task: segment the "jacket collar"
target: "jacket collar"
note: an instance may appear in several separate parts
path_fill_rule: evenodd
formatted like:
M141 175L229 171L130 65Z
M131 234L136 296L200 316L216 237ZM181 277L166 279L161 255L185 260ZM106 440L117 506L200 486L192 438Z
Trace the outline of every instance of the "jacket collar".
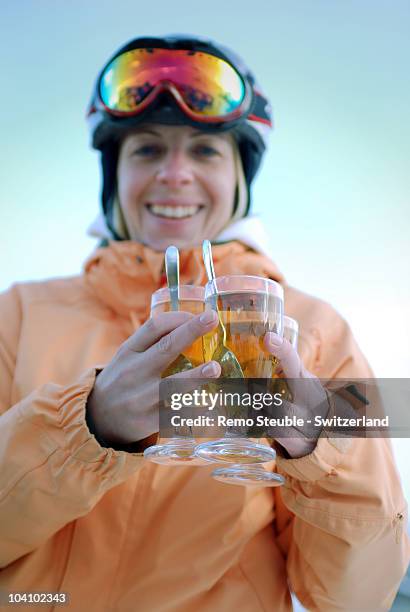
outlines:
M154 291L166 285L166 278L164 274L164 253L154 251L148 247L132 241L110 241L107 247L98 248L85 263L84 270L85 282L102 302L122 316L130 317L132 312L141 322L149 317L151 296ZM255 252L242 243L234 241L213 246L213 255L216 275L245 274L268 277L283 284L285 280L273 262L266 256ZM202 261L201 247L180 251L180 284L204 285L207 279Z

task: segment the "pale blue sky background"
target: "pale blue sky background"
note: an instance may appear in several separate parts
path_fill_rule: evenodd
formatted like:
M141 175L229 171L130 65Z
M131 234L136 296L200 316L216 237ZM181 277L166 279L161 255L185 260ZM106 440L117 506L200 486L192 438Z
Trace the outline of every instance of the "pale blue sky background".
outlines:
M185 31L214 37L244 55L272 101L276 125L269 152L254 189L254 204L272 230L272 255L290 284L329 301L346 317L377 375L391 377L410 377L410 239L410 126L409 43L410 2L406 0L300 0L281 2L277 0L224 2L214 0L198 3L186 0L149 2L93 0L5 0L2 5L0 124L1 128L1 243L0 291L14 281L77 273L95 242L85 236L85 228L97 213L99 202L99 172L97 155L89 149L84 114L96 73L113 51L127 40L138 35Z

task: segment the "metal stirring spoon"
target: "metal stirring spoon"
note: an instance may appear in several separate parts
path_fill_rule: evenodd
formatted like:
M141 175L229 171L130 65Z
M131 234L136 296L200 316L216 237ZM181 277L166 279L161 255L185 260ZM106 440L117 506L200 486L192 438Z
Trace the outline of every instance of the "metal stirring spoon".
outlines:
M179 250L174 246L170 246L166 249L165 256L165 268L170 297L171 307L171 311L179 311ZM176 373L193 369L192 363L181 353L168 367L162 376L168 376Z
M213 263L211 245L210 240L203 240L203 258L209 282L213 282L215 290L213 305L218 315L220 328L222 333L222 341L219 342L212 356L212 360L217 361L221 367L221 376L224 378L244 378L244 374L238 360L233 352L227 347L226 342L227 335L218 306L218 300L217 287L215 281L215 273Z

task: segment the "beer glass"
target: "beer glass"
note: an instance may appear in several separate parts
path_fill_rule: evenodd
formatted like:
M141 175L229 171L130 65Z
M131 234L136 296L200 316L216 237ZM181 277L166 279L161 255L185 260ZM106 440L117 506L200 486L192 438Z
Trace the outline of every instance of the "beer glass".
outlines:
M255 487L260 486L279 486L284 483L283 477L274 473L274 480L271 480L268 472L261 466L243 465L236 464L228 467L219 468L215 469L212 475L215 479L226 484L231 484L251 486ZM283 335L291 344L297 350L298 334L299 327L297 321L289 316L283 316ZM284 383L284 391L288 392L286 381L276 380L277 383Z
M227 349L233 353L240 365L245 378L277 378L278 360L265 349L264 342L265 333L272 331L283 336L283 288L276 282L262 277L237 275L220 277L208 282L205 288L205 308L216 310L220 323L218 327L203 337L204 361L212 360L219 353L222 341ZM208 461L241 464L243 473L234 484L245 484L245 472L249 470L251 480L255 480L255 469L257 465L274 460L276 455L274 450L266 444L258 443L244 437L234 428L227 428L224 438L199 444L196 449L197 456ZM285 481L280 475L268 472L259 467L259 472L266 486L277 486ZM228 409L228 415L238 416L238 408ZM214 476L218 476L224 468L220 468ZM220 377L224 377L224 368Z
M152 446L145 450L144 456L147 460L164 465L204 465L205 462L194 455L194 450L197 443L192 436L192 430L185 428L174 428L174 436L168 442ZM203 363L203 351L202 338L199 338L172 362L162 374L162 378L197 367ZM195 315L204 311L204 287L189 285L179 285L179 302L180 310L189 312ZM152 294L151 305L151 316L154 317L161 313L171 311L170 293L168 288L161 288Z

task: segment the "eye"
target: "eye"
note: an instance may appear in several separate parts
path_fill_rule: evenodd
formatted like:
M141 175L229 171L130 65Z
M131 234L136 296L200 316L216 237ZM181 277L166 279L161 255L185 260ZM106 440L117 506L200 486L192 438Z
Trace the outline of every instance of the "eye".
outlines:
M216 148L211 145L207 144L197 144L194 148L194 153L200 156L207 157L211 157L219 155L219 151Z
M133 154L138 156L145 157L154 157L159 155L162 153L162 149L160 145L156 144L146 144L138 147L133 151Z

